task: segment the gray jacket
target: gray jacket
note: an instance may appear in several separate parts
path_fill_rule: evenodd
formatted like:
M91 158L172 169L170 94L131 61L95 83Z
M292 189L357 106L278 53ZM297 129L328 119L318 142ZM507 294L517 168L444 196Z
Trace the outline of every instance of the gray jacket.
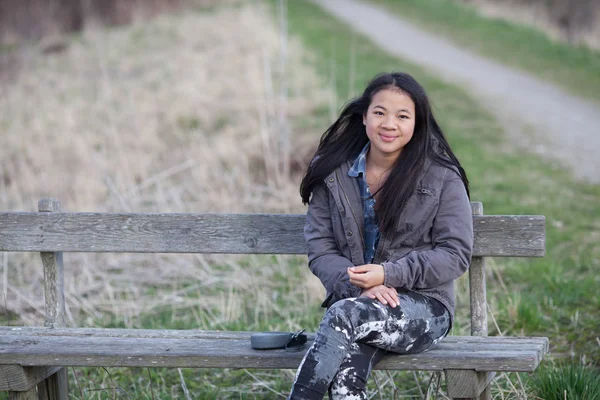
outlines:
M472 212L466 191L458 173L428 159L417 185L416 192L410 197L394 236L382 234L377 247L373 263L383 265L386 286L402 290L416 291L436 299L445 305L453 319L455 304L454 281L466 271L470 263L473 244ZM324 183L315 189L310 200L304 232L308 250L309 268L320 279L327 291L327 297L322 304L327 308L340 299L360 296L361 289L349 283L347 267L364 264L363 208L356 179L347 175L352 162L346 162L327 177Z

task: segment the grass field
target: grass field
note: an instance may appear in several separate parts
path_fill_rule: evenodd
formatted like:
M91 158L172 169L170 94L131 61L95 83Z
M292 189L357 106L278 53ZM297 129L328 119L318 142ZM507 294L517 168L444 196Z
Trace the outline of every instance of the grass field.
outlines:
M485 18L478 13L475 7L450 0L369 0L373 3L377 4L406 19L465 47L501 63L518 68L551 82L577 95L600 101L600 52L583 46L573 46L550 39L545 33L533 27L516 24L500 18Z
M541 335L550 337L552 354L546 365L558 359L600 365L600 347L598 343L600 299L597 294L600 278L595 272L600 265L600 187L578 183L557 166L516 149L503 138L503 126L459 88L443 82L412 65L384 54L376 46L306 1L288 1L288 31L296 43L294 64L310 67L308 71L288 70L298 84L290 85L289 96L302 98L290 118L301 154L317 140L343 102L358 92L372 75L384 70L403 70L411 73L425 86L435 106L436 113L471 180L473 201L482 201L487 214L544 214L547 218L548 256L537 260L495 259L489 261L488 298L494 321L490 327L490 334ZM68 296L68 304L73 308L72 323L82 326L153 328L259 330L315 330L322 313L319 305L323 291L307 270L304 257L214 257L161 255L149 260L130 256L107 259L79 256L66 259L66 266L81 266L80 272L68 271L67 278L91 289ZM259 153L247 164L227 163L227 157L240 157L238 152L225 152L226 147L247 139L247 126L261 127L257 121L239 124L225 108L215 114L198 114L198 104L207 104L196 98L189 84L179 87L176 105L169 107L171 80L162 85L151 76L194 78L194 68L175 71L150 70L150 75L140 74L157 93L168 113L157 132L167 135L171 128L177 135L156 145L163 155L176 154L183 163L188 155L183 149L194 144L193 150L200 152L207 137L227 136L227 142L209 142L216 147L226 172L215 196L204 203L202 197L184 189L189 184L196 190L207 190L207 172L201 158L193 158L197 163L148 187L119 177L117 191L93 188L88 197L99 193L104 203L80 202L87 207L120 211L119 194L133 210L202 211L208 208L237 212L302 210L297 193L298 172L286 183L277 183L260 161L263 154ZM195 399L256 399L284 398L292 380L293 371L176 370L70 368L71 399L131 399L184 398L184 385ZM187 16L186 23L174 17L115 35L127 49L125 37L134 37L139 58L147 61L145 51L162 51L175 45L173 41L156 42L147 34L165 32L182 40L174 26L196 26L209 20ZM368 387L375 398L397 398L426 392L431 375L376 372ZM532 398L526 379L518 380L514 374L507 378L501 375L492 388L498 398L519 398L524 390ZM468 333L465 279L458 282L458 309L454 334ZM120 115L118 99L106 95L103 105L114 114L112 124L126 131L129 114ZM115 54L113 75L127 74L129 91L136 89L135 64L121 71ZM209 40L196 44L223 58L232 48L214 38L217 53ZM259 23L261 29L271 29L270 24L251 13L244 17ZM142 183L159 173L141 167ZM252 115L252 109L240 104L233 109L241 115ZM242 174L243 165L262 165L255 173ZM26 285L26 277L9 275L10 283ZM248 182L260 183L261 190L248 194ZM276 114L276 104L264 103L269 116ZM239 198L238 204L218 202L226 198ZM183 41L185 49L198 49L191 43ZM36 198L37 192L25 196L21 188L21 198ZM229 86L218 92L226 100ZM184 59L201 62L189 53ZM244 44L244 33L234 38ZM18 195L10 204L18 208ZM15 269L25 265L9 261ZM142 148L134 154L143 159ZM148 101L142 110L153 109ZM101 132L101 122L93 121ZM259 141L248 147L261 147ZM137 283L135 276L146 278ZM205 79L193 83L208 84ZM136 190L126 190L131 183ZM95 274L95 268L106 268Z
M333 65L335 80L333 84L340 98L346 98L351 89L362 87L371 76L382 70L404 70L414 75L427 89L452 145L469 175L472 187L472 200L483 202L487 214L541 214L547 216L547 257L531 261L514 259L495 259L490 262L493 273L490 285L491 299L499 326L503 333L517 333L538 334L553 331L553 352L569 354L570 350L600 362L600 350L593 335L600 327L594 315L600 304L594 288L600 281L592 270L600 264L600 250L596 244L600 236L600 186L575 183L570 176L558 167L537 157L517 150L503 139L502 125L457 87L443 82L422 72L421 68L385 54L374 45L351 31L347 26L333 21L316 7L303 2L294 2L289 5L290 29L304 39L305 45L318 54L318 70L325 76L330 76ZM301 23L311 16L310 30ZM355 61L350 61L354 53Z

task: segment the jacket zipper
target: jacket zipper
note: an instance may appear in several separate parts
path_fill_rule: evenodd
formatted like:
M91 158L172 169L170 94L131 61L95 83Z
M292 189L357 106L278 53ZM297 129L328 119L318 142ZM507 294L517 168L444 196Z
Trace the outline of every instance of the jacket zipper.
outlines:
M360 231L360 226L354 212L349 199L345 190L339 178L338 171L336 170L335 172L338 183L343 192L351 212L359 231L359 234L361 238L361 242L363 246L365 241L361 229Z

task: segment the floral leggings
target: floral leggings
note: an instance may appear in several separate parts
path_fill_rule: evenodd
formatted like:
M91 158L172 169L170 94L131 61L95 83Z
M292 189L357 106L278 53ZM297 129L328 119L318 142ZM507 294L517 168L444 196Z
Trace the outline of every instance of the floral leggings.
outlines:
M414 292L400 292L399 297L400 305L394 308L367 297L351 298L338 301L327 310L313 344L307 352L298 370L288 400L322 399L327 391L331 400L361 400L367 398L365 389L368 377L372 369L388 351L401 354L419 353L428 349L439 341L448 333L450 322L449 312L439 301Z

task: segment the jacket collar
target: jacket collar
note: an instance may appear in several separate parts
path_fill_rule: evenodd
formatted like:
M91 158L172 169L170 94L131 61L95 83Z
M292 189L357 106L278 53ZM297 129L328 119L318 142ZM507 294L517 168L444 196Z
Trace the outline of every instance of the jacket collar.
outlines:
M348 172L349 176L357 178L361 174L366 180L366 157L368 152L370 148L370 142L368 142L363 148L361 152L355 160L351 166Z
M364 229L364 215L362 203L360 195L360 189L356 178L348 175L354 161L346 161L337 168L326 177L325 183L334 197L340 212L344 212L342 204L348 204L357 220L360 229ZM421 182L427 171L430 167L432 163L431 159L427 157L424 163L424 167L417 181L417 188L421 186Z
M351 161L347 161L343 163L335 170L326 177L325 182L329 187L331 183L337 182L336 171L339 171L339 176L340 184L345 184L344 188L351 186L358 186L351 184L356 181L352 178L359 175L353 174L349 174L352 168L354 163ZM418 178L417 187L419 187L422 180L432 163L432 161L428 156L425 160L423 168L421 173ZM360 195L358 187L356 187L356 194L360 201Z

